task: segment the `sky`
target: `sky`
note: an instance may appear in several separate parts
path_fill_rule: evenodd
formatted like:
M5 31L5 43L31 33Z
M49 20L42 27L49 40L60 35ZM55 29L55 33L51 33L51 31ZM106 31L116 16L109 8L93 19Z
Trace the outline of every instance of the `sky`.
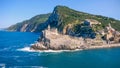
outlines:
M114 18L120 20L120 0L0 0L0 28L4 28L9 27L9 26L19 22L21 22L25 20L29 19L36 15L40 14L44 14L52 12L54 8L56 5L60 5L67 6L78 11L86 12L91 14L100 15L101 15Z

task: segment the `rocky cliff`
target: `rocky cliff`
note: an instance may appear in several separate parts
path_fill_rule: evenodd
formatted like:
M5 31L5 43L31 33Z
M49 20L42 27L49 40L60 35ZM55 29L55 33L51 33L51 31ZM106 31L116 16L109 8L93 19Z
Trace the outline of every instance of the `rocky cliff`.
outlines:
M90 30L92 27L92 25L91 25L85 21L83 24L86 26L83 26L81 35L82 35L84 36L76 37L72 36L59 33L57 29L58 28L50 28L50 26L48 26L48 28L44 30L43 30L42 34L43 33L39 39L38 39L37 43L33 44L30 48L32 50L68 50L83 49L95 48L98 47L96 48L106 47L110 47L112 43L113 44L117 44L116 45L112 45L112 47L117 46L120 42L120 33L113 28L112 28L110 24L104 29L102 31L104 32L94 32ZM97 22L95 23L91 23L94 24L100 24ZM108 44L110 45L107 45Z
M119 27L116 25L120 25L120 21L115 19L101 16L97 15L94 15L82 12L76 11L67 7L63 6L56 6L53 11L52 13L46 22L47 26L50 25L51 28L50 28L43 30L43 35L38 40L38 42L31 46L31 50L50 50L48 49L55 50L69 50L82 49L97 48L105 47L109 47L108 45L106 46L106 44L113 44L120 43L120 38ZM110 24L112 25L107 25ZM116 39L118 40L115 40Z
M82 49L86 49L93 48L98 47L96 48L106 47L110 47L112 43L113 44L117 44L117 45L113 45L113 47L118 45L120 43L120 33L112 28L111 26L107 26L106 29L103 30L104 34L103 36L102 33L95 33L98 34L94 36L94 38L89 37L94 34L93 33L93 32L90 31L88 35L85 33L83 34L86 36L79 37L75 37L68 35L64 35L57 32L59 31L55 28L53 28L47 27L49 28L44 30L42 35L41 36L38 40L37 43L33 44L30 48L32 50L69 50ZM85 26L83 31L86 31L85 28L86 30ZM108 43L109 45L109 46L107 45ZM103 37L105 38L102 38Z
M84 45L83 42L84 44L84 39L83 38L79 38L71 37L68 35L63 35L58 33L57 29L53 28L51 29L49 28L43 31L43 36L42 34L41 38L38 39L38 42L31 46L31 49L36 50L46 50L50 49L55 50L69 50L78 49L82 47L82 48L87 46L82 46Z
M98 46L98 48L106 44L113 44L120 43L120 32L119 34L120 28L120 21L115 19L98 15L95 15L87 13L74 10L65 6L56 6L51 14L47 14L39 15L34 17L29 20L27 20L21 23L18 23L14 25L9 27L8 30L16 31L29 32L39 32L44 31L41 33L43 33L35 44L31 46L31 49L36 50L46 50L50 49L55 50L69 50L82 49L93 48L97 46ZM50 27L49 29L48 24ZM106 45L105 47L107 47ZM48 29L47 28L48 26Z
M89 24L92 25L92 30L96 31L104 29L107 25L109 23L111 23L112 27L118 30L119 32L120 28L120 27L117 26L120 25L120 21L118 20L116 20L112 18L102 16L98 15L89 14L87 13L74 10L65 6L56 6L53 11L51 15L50 16L47 21L50 25L50 26L54 28L55 27L57 28L59 32L65 34L69 34L69 32L73 32L71 33L75 34L79 33L81 29L82 23L86 20L91 23ZM96 24L97 23L99 24Z

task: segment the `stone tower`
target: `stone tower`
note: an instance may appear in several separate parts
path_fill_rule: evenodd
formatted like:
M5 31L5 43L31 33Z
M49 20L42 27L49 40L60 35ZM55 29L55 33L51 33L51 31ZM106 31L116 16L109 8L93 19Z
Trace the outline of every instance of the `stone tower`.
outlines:
M109 28L112 28L110 23L108 24Z
M48 25L48 29L50 32L50 25Z
M58 31L56 27L55 31L56 35L58 35Z

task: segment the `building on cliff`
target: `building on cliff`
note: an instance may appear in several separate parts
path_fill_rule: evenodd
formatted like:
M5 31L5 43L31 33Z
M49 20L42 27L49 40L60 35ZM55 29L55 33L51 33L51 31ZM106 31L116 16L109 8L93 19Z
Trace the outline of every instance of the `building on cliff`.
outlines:
M66 49L64 50L78 49L82 47L82 48L87 46L82 46L84 45L84 41L82 37L81 38L73 37L72 37L68 35L63 35L58 33L57 30L58 29L52 28L51 29L49 25L48 28L49 29L44 30L43 33L43 37L36 43L32 46L31 45L31 49L33 49L40 50L38 49L43 50L50 49L57 50L61 50Z
M49 24L47 29L43 31L43 35L44 37L48 38L52 37L50 38L55 37L59 34L58 33L57 28L50 28L50 26Z
M110 22L107 27L105 29L105 37L106 41L108 44L113 43L114 43L116 38L118 37L119 39L120 33L113 28L112 29Z
M92 19L85 19L84 24L91 26L99 24L102 24L96 20Z

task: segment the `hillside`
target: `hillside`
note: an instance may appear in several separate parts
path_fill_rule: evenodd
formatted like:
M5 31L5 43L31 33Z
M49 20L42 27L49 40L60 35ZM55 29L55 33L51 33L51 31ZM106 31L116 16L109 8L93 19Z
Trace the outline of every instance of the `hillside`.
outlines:
M44 26L44 22L47 20L50 15L50 13L46 14L42 14L35 16L28 20L23 21L23 22L18 23L7 28L7 30L11 31L15 31L26 32L38 32L42 30L43 30ZM39 27L41 28L38 28Z
M101 23L101 25L95 25L91 28L95 31L100 30L104 28L109 24L107 23L111 23L112 27L119 31L120 31L120 26L119 28L120 24L120 21L119 20L115 20L115 19L103 16L90 14L82 12L77 11L69 8L65 6L56 6L53 12L48 20L52 27L53 26L57 26L57 27L59 31L59 32L66 33L66 31L67 33L66 28L67 30L71 28L71 32L72 31L76 33L78 33L81 28L79 27L81 27L83 22L87 19L96 21Z
M83 23L86 19L91 21L99 22L102 24L97 24L92 26L92 29L86 29L86 31L94 30L93 31L93 32L96 31L102 30L104 28L109 24L107 23L111 23L112 27L119 31L120 31L120 22L119 20L115 20L115 19L99 15L95 15L91 14L78 11L72 9L65 6L56 6L51 14L47 14L39 15L34 17L29 20L24 21L20 23L18 23L14 25L9 27L8 29L14 31L33 32L38 32L44 29L45 27L46 29L46 27L49 23L52 28L57 28L60 33L67 34L79 34L82 30L82 32L84 31L84 27L85 27L83 24Z

